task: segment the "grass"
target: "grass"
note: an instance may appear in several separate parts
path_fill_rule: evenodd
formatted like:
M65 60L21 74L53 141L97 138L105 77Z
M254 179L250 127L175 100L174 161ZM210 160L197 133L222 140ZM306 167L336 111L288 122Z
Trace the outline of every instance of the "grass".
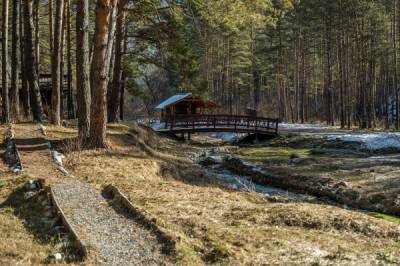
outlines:
M25 182L31 177L27 176L21 176L1 182L0 195L0 234L2 237L0 244L0 265L28 265L51 264L48 259L50 255L59 252L66 254L73 255L69 245L61 238L50 233L50 229L43 225L41 220L45 211L39 202L38 195L28 200L24 198L25 188ZM64 260L58 264L65 264L68 262Z
M394 216L381 213L373 212L366 212L370 215L377 218L389 221L391 222L400 223L400 217L398 217Z
M69 244L65 239L51 233L49 228L43 225L42 219L44 216L45 211L39 201L46 199L44 195L37 194L27 200L25 197L25 185L27 181L35 178L28 175L17 176L12 174L8 169L8 165L4 164L0 159L0 234L1 238L0 245L0 265L39 265L48 264L52 265L56 262L49 261L49 256L59 252L63 254L64 260L57 262L57 265L70 264L68 263L80 264L75 261L73 252ZM5 128L0 126L0 138L4 137ZM0 148L0 153L4 153L3 148Z
M132 125L112 125L109 138L112 148L107 150L71 151L66 154L65 166L75 177L89 182L100 189L111 182L121 189L135 205L146 210L155 220L158 225L166 230L177 242L179 265L194 265L215 264L219 265L270 264L276 265L295 264L323 264L353 265L380 264L391 258L395 258L393 264L400 263L396 257L399 249L399 229L396 224L364 214L324 205L301 203L272 203L262 196L249 192L238 192L220 187L203 174L200 168L185 160L189 152L197 151L196 147L161 138L146 130ZM288 158L294 150L287 149L283 151L274 150L276 158ZM51 127L49 135L55 140L64 138L66 134L55 132ZM309 151L296 152L301 156L306 156ZM273 151L263 151L262 155L271 154ZM56 129L62 133L66 130Z
M306 157L310 155L310 150L308 149L295 148L285 147L250 147L248 148L243 148L239 150L238 154L243 157L249 160L258 161L287 161L292 158Z
M244 160L256 162L259 167L272 176L279 177L282 183L288 182L294 187L313 193L325 187L320 184L328 181L332 187L339 186L342 199L346 204L354 206L358 204L363 209L394 214L400 216L400 205L398 201L398 195L400 191L400 167L397 161L389 160L383 161L370 159L371 154L358 151L355 143L351 144L331 142L327 143L320 138L312 138L308 136L286 136L263 145L273 145L273 147L254 147L239 149L236 154ZM290 157L300 157L302 160L289 160Z

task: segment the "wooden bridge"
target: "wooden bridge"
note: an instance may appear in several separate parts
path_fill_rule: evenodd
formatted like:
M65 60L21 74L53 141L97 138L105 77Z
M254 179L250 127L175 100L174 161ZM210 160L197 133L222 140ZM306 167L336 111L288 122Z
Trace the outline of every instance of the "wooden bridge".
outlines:
M157 131L174 134L183 134L188 133L189 139L191 133L214 132L224 132L245 133L263 135L274 136L278 134L278 119L249 116L227 115L187 114L182 115L176 115L165 118L165 127Z

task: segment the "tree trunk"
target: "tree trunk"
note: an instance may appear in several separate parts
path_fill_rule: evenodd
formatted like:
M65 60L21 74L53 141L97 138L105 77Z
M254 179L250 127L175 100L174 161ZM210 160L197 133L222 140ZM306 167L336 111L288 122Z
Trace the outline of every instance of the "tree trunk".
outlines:
M65 56L64 58L65 44L65 26L67 19L67 11L65 3L66 0L63 0L64 4L62 14L61 32L60 57L60 108L60 114L61 120L64 116L65 112L64 100L65 98L64 91L64 65Z
M54 41L53 30L53 0L49 0L49 4L48 2L49 8L49 12L48 16L49 22L49 34L50 50L50 54L54 53L53 52L53 45Z
M71 56L72 56L71 52L72 48L71 31L71 11L70 0L66 0L67 10L67 19L66 24L67 22L67 80L68 85L67 92L68 90L67 96L67 100L68 118L70 119L74 119L75 117L75 110L73 98L72 79L72 60Z
M20 63L21 79L21 97L23 108L25 118L28 118L30 114L30 98L29 87L27 78L27 74L25 68L25 56L24 49L25 45L24 24L24 6L21 1L20 6L20 19L19 23L20 45L20 57L21 65Z
M56 0L56 11L55 19L54 36L53 51L51 63L52 67L52 92L50 122L55 125L60 125L61 123L60 113L61 99L61 80L60 82L61 77L60 68L61 68L60 64L61 58L61 42L62 26L64 2L63 0Z
M88 30L89 26L89 0L77 0L77 20L76 24L77 40L76 64L77 72L77 100L78 124L79 138L84 139L89 136L90 120L90 105L91 101L90 82L90 67L89 62L90 58L89 51L89 34Z
M34 0L34 8L33 17L34 21L35 37L35 43L36 63L36 72L39 77L40 77L40 44L39 37L40 39L39 30L39 4L40 0Z
M107 82L108 66L109 62L107 56L107 46L109 39L109 33L110 19L112 11L112 5L110 0L97 0L94 40L94 45L92 65L92 72L93 76L91 77L92 83L92 99L90 121L90 146L94 148L102 148L107 147L106 138L106 127L107 111L106 104Z
M120 120L124 120L124 98L126 82L127 74L127 70L124 66L123 68L122 75L122 81L120 92L120 105L119 110ZM124 43L123 53L126 54L127 50L128 41L127 36L127 27L125 27L125 31L124 38L125 36Z
M2 105L3 111L2 116L2 120L5 124L10 122L9 101L8 74L8 28L9 0L3 0L2 15Z
M398 130L400 125L399 110L399 97L398 86L397 65L397 0L394 0L393 17L393 48L394 68L393 80L394 86L394 92L393 90L395 101L395 106L396 114L395 125L397 130Z
M10 97L11 111L13 119L16 122L19 118L19 89L18 84L19 54L19 46L20 42L19 37L19 31L20 9L20 0L14 0L12 4L13 4L12 33L12 56L11 65L12 63L11 70L11 88Z
M125 32L126 14L125 10L126 0L120 0L118 7L118 16L116 30L115 53L113 81L112 80L111 88L110 92L108 96L108 122L118 122L118 113L120 105L120 100L121 92L120 94L122 79L122 74L123 70L122 66L123 60Z
M24 25L25 37L24 35L25 43L24 49L25 57L25 68L30 89L34 95L33 100L33 115L35 120L41 122L43 118L43 110L41 97L39 85L38 81L38 77L35 66L36 66L36 59L34 47L33 36L33 30L34 28L32 12L33 12L33 0L25 0L24 3Z

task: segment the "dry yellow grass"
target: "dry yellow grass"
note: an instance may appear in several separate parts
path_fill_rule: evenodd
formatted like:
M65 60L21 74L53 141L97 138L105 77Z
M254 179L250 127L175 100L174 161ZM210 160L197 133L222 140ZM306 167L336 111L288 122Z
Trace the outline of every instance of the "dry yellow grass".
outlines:
M8 169L9 166L0 161L0 239L0 265L32 265L53 264L48 259L50 255L59 252L69 252L64 247L63 241L57 237L51 235L49 229L43 226L41 222L44 212L42 205L38 201L38 195L28 200L24 198L25 189L24 187L27 180L35 178L27 175L17 176L12 174ZM5 127L0 127L0 139L4 137ZM64 261L56 264L65 264L68 262ZM0 153L4 153L3 148L0 148Z
M24 199L24 185L28 177L27 176L9 179L7 181L0 179L0 232L1 236L0 247L0 265L36 265L49 263L48 259L49 255L59 252L63 252L63 241L49 234L49 230L43 227L40 221L42 217L43 211L40 204L33 202L35 199L28 201Z
M177 249L180 262L185 265L220 264L311 264L316 265L333 264L342 265L399 264L398 251L400 247L399 239L400 231L398 224L378 219L356 212L329 206L303 203L273 203L256 194L233 191L219 187L203 175L198 167L191 164L184 159L192 147L169 140L159 138L152 133L134 126L113 125L110 130L110 141L113 147L107 150L73 151L67 154L66 166L76 177L89 181L99 188L112 183L121 189L135 205L143 208L155 218L158 225L166 229L177 241ZM50 128L49 136L55 140L61 139L70 134L70 129ZM157 145L162 152L155 151Z

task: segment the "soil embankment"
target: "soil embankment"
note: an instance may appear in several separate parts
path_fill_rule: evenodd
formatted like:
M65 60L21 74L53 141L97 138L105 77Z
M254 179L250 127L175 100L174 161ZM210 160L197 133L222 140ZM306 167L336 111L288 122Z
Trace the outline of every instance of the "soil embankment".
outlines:
M360 143L337 141L327 141L321 138L295 136L284 137L255 147L245 147L236 152L234 156L224 159L224 166L237 174L244 175L257 184L275 186L316 196L322 199L334 201L354 208L396 215L400 217L400 179L397 175L400 171L400 160L395 157L391 156L386 159L385 155L378 157L374 157L374 152L368 152Z

